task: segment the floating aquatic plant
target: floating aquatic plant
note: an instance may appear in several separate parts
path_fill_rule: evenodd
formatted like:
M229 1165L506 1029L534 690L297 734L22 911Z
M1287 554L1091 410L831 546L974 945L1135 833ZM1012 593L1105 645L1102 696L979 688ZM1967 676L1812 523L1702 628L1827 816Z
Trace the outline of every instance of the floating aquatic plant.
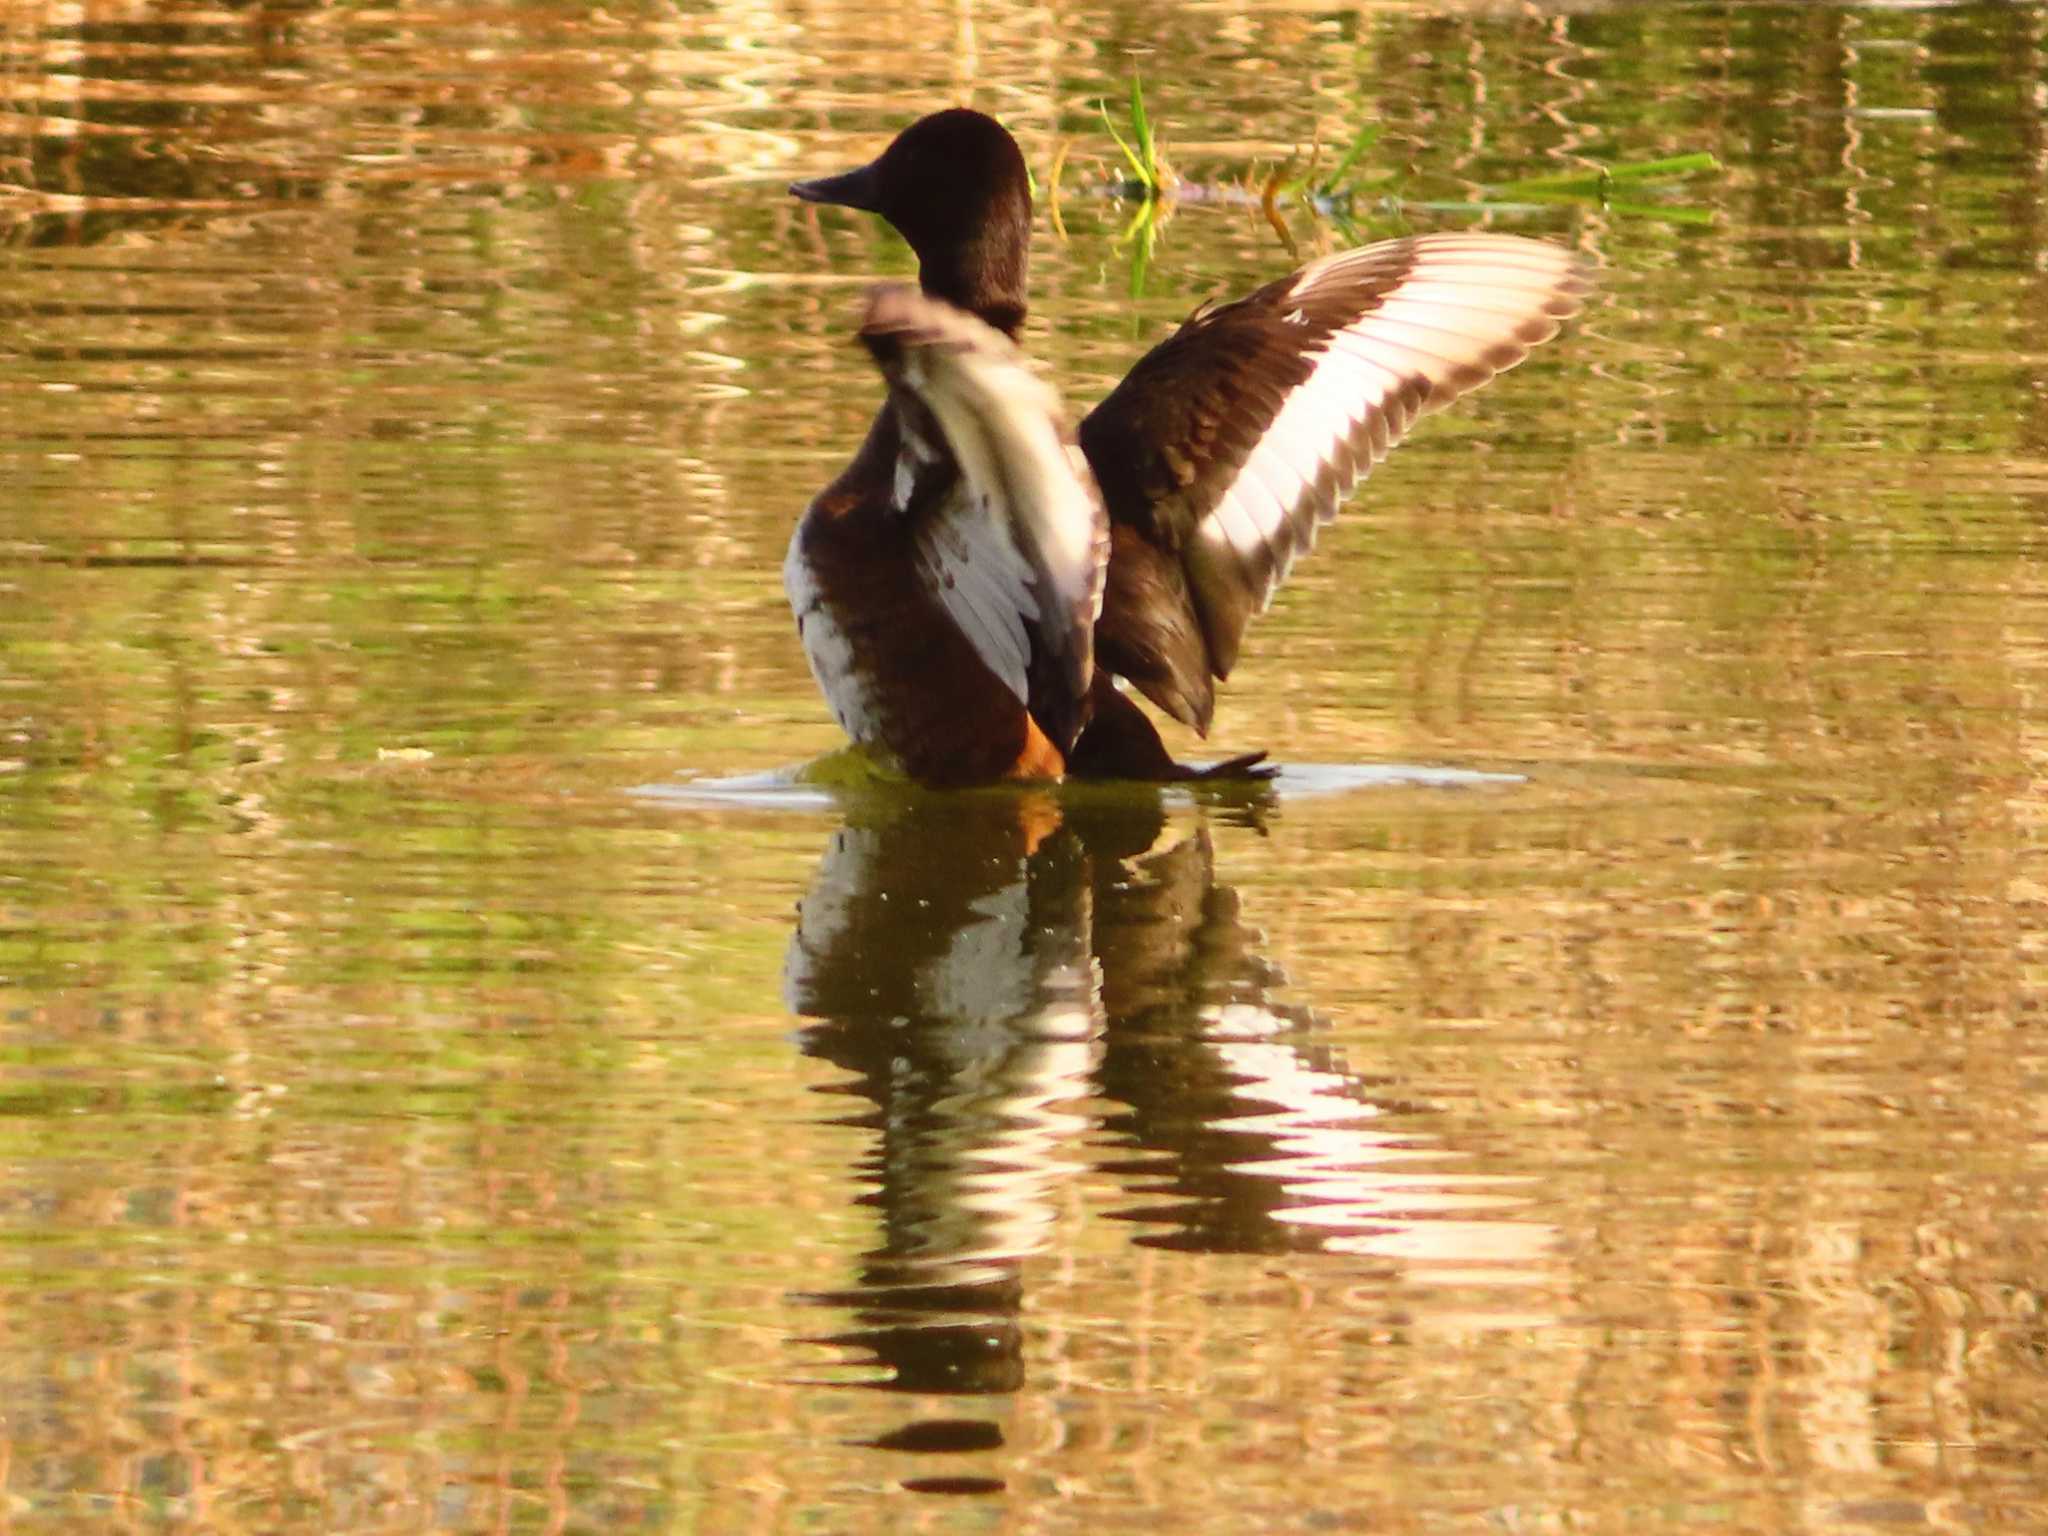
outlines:
M1377 141L1381 132L1380 124L1368 123L1358 130L1347 149L1328 173L1319 179L1314 178L1314 155L1312 151L1310 168L1304 175L1288 185L1287 190L1306 200L1321 202L1330 202L1349 198L1355 189L1350 175L1366 153Z
M1552 197L1568 199L1594 197L1607 202L1614 187L1660 180L1673 180L1721 169L1719 161L1710 153L1697 152L1688 154L1613 166L1597 166L1587 169L1519 180L1491 189L1506 197Z
M1131 295L1142 295L1161 224L1177 203L1212 203L1259 211L1291 253L1298 251L1282 210L1303 206L1352 243L1362 243L1368 232L1362 226L1377 214L1399 221L1409 214L1492 214L1530 212L1561 204L1593 204L1619 215L1657 218L1677 223L1705 223L1713 216L1708 209L1662 200L1620 201L1616 193L1719 171L1719 161L1703 152L1573 170L1488 186L1477 199L1423 200L1409 198L1390 188L1392 173L1370 171L1367 158L1381 136L1381 125L1369 122L1356 130L1327 172L1319 170L1320 142L1310 149L1306 170L1294 176L1292 157L1255 185L1249 172L1241 182L1184 182L1165 164L1143 96L1142 81L1132 76L1121 131L1106 99L1097 103L1104 126L1121 153L1130 176L1093 189L1108 196L1138 198L1139 205L1116 242L1131 251ZM1058 234L1066 235L1059 205L1060 179L1071 144L1062 140L1050 169L1051 217Z

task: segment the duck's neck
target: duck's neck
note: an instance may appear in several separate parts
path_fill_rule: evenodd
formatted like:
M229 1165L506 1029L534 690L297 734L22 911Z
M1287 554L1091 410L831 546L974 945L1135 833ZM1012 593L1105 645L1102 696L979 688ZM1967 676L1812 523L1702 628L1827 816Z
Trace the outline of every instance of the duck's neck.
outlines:
M948 251L920 255L920 286L925 293L972 313L1015 340L1027 315L1028 213L1023 231L992 227L977 240Z

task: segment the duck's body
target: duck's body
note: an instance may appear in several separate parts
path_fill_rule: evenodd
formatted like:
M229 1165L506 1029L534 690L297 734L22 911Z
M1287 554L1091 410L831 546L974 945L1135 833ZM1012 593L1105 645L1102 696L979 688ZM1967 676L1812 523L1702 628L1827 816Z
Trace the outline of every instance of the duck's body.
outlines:
M863 170L791 188L799 196L883 213L920 255L920 289L877 288L860 331L889 384L888 398L853 462L811 503L791 542L784 576L809 662L842 728L928 785L1061 776L1185 779L1142 710L1110 680L1121 676L1168 713L1205 735L1244 629L1351 489L1416 419L1517 363L1580 307L1588 279L1570 252L1519 237L1463 233L1391 241L1323 259L1230 305L1202 310L1153 351L1069 435L1053 391L1028 370L1012 341L1023 318L1031 202L1022 158L1006 130L980 114L957 109L920 120ZM1222 765L1223 773L1255 772L1256 755Z

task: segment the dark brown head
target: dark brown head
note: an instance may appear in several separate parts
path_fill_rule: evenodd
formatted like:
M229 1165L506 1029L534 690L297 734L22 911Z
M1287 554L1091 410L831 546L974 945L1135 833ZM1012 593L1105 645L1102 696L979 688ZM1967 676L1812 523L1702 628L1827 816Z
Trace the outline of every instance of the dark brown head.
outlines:
M995 119L968 109L953 109L924 117L903 131L874 162L848 173L791 184L791 194L807 201L850 207L880 214L904 236L920 260L920 284L925 292L967 310L1014 337L1026 313L1026 287L1032 210L1027 169L1014 139Z

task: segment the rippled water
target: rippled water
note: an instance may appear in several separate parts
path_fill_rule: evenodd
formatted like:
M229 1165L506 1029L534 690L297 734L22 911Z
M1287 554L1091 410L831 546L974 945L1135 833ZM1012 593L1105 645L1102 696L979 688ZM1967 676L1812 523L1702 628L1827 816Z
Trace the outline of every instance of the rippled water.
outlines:
M0 1523L24 1530L1842 1531L2048 1529L2048 1058L2039 1041L2048 903L2044 9L2033 5L1021 6L240 8L23 2L0 6L0 1375ZM834 747L779 593L790 522L864 430L878 387L848 334L860 285L909 256L864 218L792 203L787 180L857 164L918 110L965 99L1015 126L1042 189L1028 343L1083 406L1188 309L1355 237L1484 223L1573 243L1602 268L1597 305L1567 338L1403 447L1254 630L1203 754L1270 746L1288 767L1274 794L792 792L756 778ZM1233 200L1186 198L1146 247L1095 105L1138 71L1173 166L1201 188L1258 187L1380 125L1349 204L1269 223ZM1546 200L1493 190L1522 178L1703 150L1719 172Z

